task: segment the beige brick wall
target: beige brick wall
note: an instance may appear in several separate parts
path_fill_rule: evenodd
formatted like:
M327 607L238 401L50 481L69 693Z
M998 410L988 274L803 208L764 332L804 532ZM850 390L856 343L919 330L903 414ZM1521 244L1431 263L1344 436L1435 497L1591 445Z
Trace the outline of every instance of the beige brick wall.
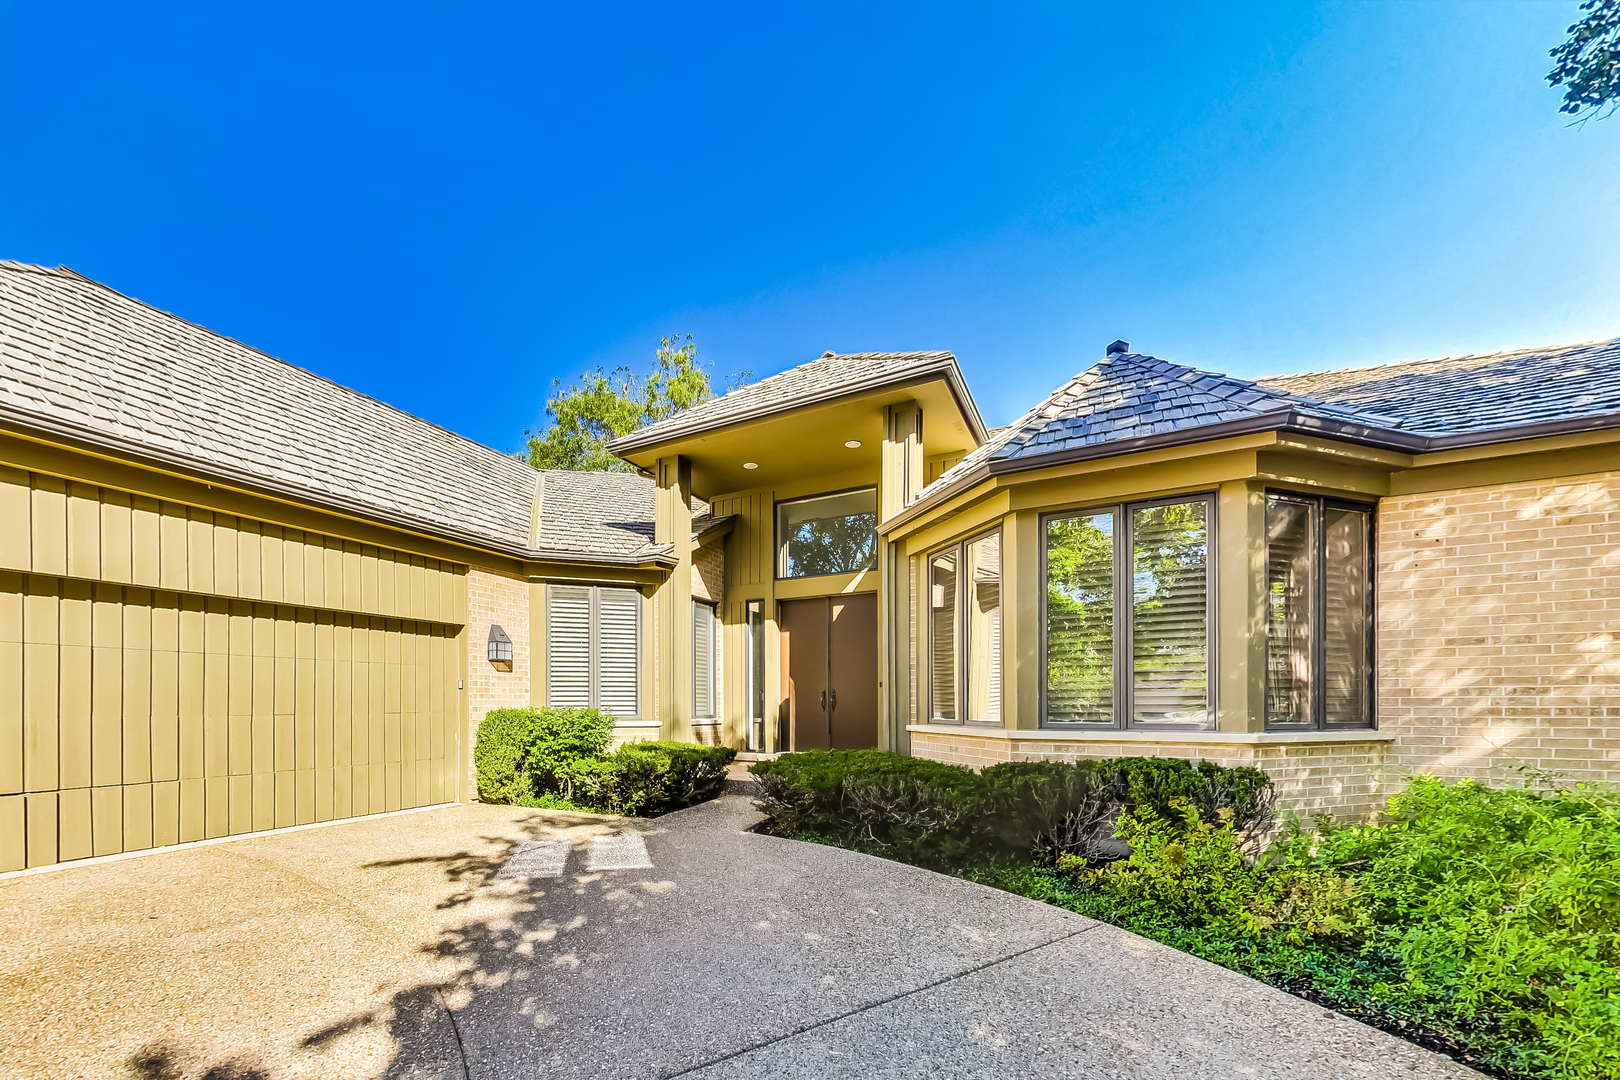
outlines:
M709 601L718 604L723 602L724 580L724 551L720 542L696 549L693 555L692 578L692 595L694 599Z
M477 797L472 755L478 725L488 711L501 708L524 707L530 705L530 673L533 660L529 619L529 585L526 579L472 566L468 576L468 739L469 796ZM490 624L499 624L512 639L514 659L511 672L500 670L487 659L487 641Z
M1176 757L1192 761L1207 760L1229 767L1250 766L1262 769L1274 780L1281 808L1311 815L1327 812L1343 820L1365 820L1382 808L1388 793L1387 742L1248 744L1205 742L1080 741L990 738L929 731L912 731L913 755L977 769L1011 760L1095 760L1119 757Z
M1378 536L1379 727L1399 734L1390 763L1398 773L1431 772L1447 777L1508 778L1520 764L1586 779L1620 780L1620 472L1391 498L1380 505Z

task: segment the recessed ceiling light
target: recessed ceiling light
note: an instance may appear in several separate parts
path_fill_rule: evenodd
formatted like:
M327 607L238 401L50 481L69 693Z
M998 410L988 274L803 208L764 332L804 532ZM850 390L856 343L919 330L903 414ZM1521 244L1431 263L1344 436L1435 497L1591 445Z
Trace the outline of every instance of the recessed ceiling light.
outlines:
M850 448L852 449L861 447L862 445L861 441L857 440L849 440L844 443L846 448Z
M758 468L758 464L754 462L743 462L743 468L749 470L753 470Z

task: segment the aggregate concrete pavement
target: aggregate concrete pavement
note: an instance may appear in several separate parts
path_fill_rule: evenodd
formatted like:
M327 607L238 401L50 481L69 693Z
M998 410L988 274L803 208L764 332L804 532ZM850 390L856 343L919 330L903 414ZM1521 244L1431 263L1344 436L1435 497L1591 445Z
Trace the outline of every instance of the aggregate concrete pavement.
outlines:
M185 1078L384 1077L483 1080L511 1077L1376 1077L1431 1078L1478 1076L1460 1065L1230 972L1074 914L941 875L853 853L744 832L758 818L746 798L731 796L650 822L475 804L342 824L0 880L0 1076ZM508 874L526 867L540 877L496 877L523 845L530 845Z

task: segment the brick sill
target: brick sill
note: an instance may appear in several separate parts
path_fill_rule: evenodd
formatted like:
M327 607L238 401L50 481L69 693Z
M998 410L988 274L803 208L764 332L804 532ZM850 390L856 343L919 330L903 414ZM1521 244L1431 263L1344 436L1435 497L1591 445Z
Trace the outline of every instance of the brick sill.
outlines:
M1209 744L1272 745L1324 743L1366 743L1395 741L1396 735L1393 731L1366 730L1289 732L1151 731L1110 730L1098 731L1031 729L999 729L960 725L911 724L907 726L908 732L1009 741Z

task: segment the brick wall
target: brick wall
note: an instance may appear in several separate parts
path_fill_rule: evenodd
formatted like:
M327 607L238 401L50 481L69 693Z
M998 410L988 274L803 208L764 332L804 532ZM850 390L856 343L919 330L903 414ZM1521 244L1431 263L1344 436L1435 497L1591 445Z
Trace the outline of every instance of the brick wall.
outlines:
M1521 764L1585 779L1620 780L1620 473L1389 498L1380 505L1378 539L1379 727L1398 734L1391 764L1399 771L1502 779Z
M692 577L692 595L694 599L709 601L718 604L723 602L724 560L723 546L718 542L697 549L693 554Z
M1117 741L1017 739L963 735L932 731L912 731L912 754L977 769L1009 760L1094 760L1121 757L1176 757L1192 761L1207 760L1229 767L1250 766L1265 770L1275 783L1281 807L1309 815L1326 812L1344 820L1365 820L1381 809L1389 791L1388 742L1277 743L1269 744L1121 740Z
M472 758L477 726L487 712L493 709L528 706L530 702L530 673L533 659L529 621L529 585L526 579L472 566L468 576L468 740L469 794L476 794ZM514 657L511 672L500 670L487 659L487 641L490 624L499 624L512 640Z

